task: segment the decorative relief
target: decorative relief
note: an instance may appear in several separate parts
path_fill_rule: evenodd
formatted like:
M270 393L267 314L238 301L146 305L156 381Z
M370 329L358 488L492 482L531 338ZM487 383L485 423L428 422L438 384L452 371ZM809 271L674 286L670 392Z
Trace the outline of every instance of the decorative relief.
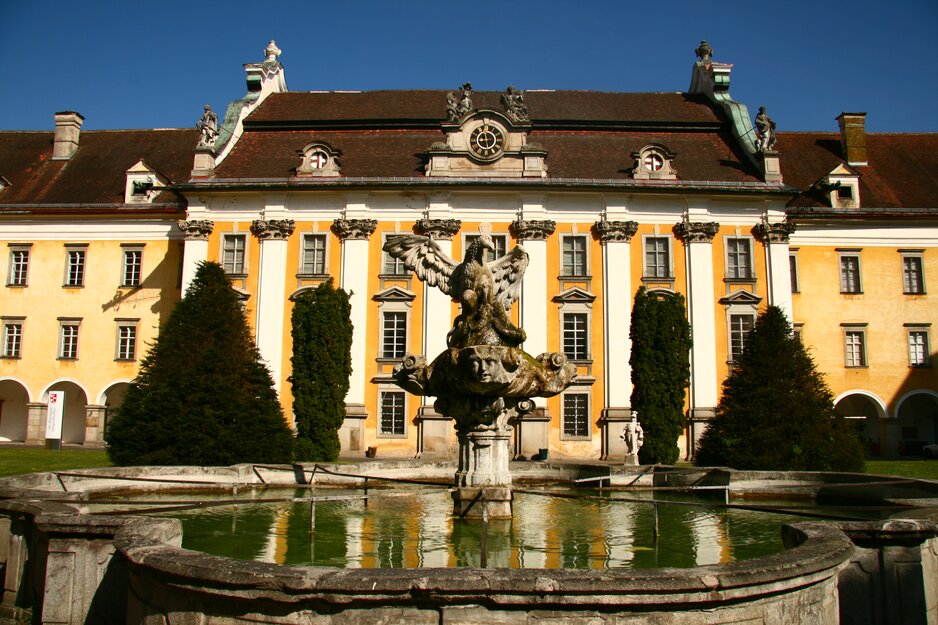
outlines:
M513 86L509 86L501 97L501 102L509 118L516 122L529 122L530 120L527 106L524 101L523 92L516 90Z
M753 230L755 236L765 243L785 243L789 242L790 236L796 229L795 224L787 221L778 223L768 223L764 222L756 225Z
M369 219L337 219L333 221L332 231L342 240L366 240L372 235L376 228L377 224L377 220Z
M283 220L253 220L251 227L251 231L259 240L286 240L293 232L295 228L295 224L294 220L285 219Z
M461 226L461 221L454 219L419 219L416 224L416 231L420 234L436 240L450 240L458 233Z
M514 237L519 240L546 240L549 236L553 234L556 228L556 222L551 220L526 220L520 219L510 223L510 230Z
M298 152L301 162L296 171L297 177L334 177L340 175L340 165L336 159L341 153L324 143L314 141Z
M631 154L635 161L632 172L633 178L637 180L662 179L677 179L677 172L673 167L673 161L677 155L661 145L655 144L650 144Z
M601 242L624 242L628 243L637 231L638 223L634 221L612 221L602 220L594 223L593 230L595 234Z
M674 229L675 234L686 244L696 242L711 242L719 230L719 223L713 222L693 222L683 221L676 224Z
M213 221L207 220L178 220L177 227L183 231L185 240L207 240L212 232L214 225Z

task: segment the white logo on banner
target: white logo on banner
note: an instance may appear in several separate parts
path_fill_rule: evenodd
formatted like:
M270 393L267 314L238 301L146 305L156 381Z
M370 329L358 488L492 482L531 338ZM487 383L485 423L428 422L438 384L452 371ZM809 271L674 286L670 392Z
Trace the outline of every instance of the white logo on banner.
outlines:
M65 391L49 391L48 410L46 429L46 439L61 439L65 398Z

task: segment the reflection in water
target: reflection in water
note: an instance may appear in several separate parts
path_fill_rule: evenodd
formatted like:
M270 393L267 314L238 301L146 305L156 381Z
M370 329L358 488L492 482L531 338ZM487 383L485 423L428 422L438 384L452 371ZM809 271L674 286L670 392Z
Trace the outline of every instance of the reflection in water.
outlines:
M444 487L415 490L370 488L367 504L358 490L320 489L313 490L263 491L254 497L285 499L274 503L249 502L167 514L182 519L184 530L183 546L223 556L277 563L359 568L481 567L482 521L453 518L450 494ZM658 504L659 539L654 537L654 505L601 499L569 499L516 492L513 519L493 520L488 525L488 566L494 568L611 568L690 567L750 558L781 551L780 524L804 519L782 515L714 507ZM651 494L628 493L628 498L651 498ZM687 496L674 496L673 501L689 501ZM328 500L307 501L316 496L328 496Z

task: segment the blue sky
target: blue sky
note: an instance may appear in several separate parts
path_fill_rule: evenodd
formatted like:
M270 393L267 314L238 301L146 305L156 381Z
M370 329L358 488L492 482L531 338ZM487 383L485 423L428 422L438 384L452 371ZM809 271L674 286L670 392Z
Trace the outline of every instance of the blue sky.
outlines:
M55 111L75 110L85 115L85 129L192 127L207 102L218 111L245 92L243 64L262 61L262 51L271 37L277 41L290 90L454 89L467 80L478 90L502 90L510 84L522 89L574 89L612 91L683 91L688 88L694 51L702 38L710 41L715 60L734 64L730 93L754 111L763 104L782 130L836 131L835 117L842 111L867 111L869 131L938 131L938 2L934 0L770 2L664 0L659 2L567 1L355 1L201 2L0 0L0 129L51 130Z

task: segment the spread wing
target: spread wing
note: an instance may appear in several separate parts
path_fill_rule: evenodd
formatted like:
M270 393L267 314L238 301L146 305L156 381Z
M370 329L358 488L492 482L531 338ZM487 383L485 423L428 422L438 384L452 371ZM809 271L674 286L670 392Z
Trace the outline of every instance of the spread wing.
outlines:
M383 250L393 257L402 261L407 268L415 272L418 278L431 286L437 286L444 294L451 295L450 278L457 266L456 262L443 251L436 242L428 237L413 235L401 235L388 238L384 246Z
M512 251L487 265L492 274L496 288L495 298L507 309L519 298L523 276L529 261L529 256L522 246L518 245Z

